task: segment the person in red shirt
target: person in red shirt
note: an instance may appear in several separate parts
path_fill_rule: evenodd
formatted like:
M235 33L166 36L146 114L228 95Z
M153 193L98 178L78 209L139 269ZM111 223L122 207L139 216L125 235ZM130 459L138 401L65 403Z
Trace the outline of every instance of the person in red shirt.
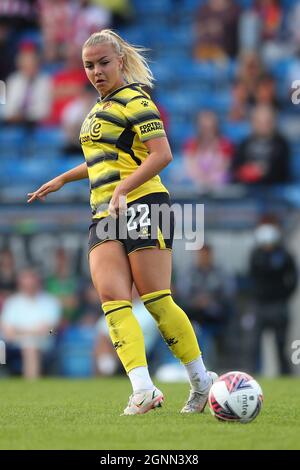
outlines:
M189 177L203 189L211 189L226 184L230 179L229 169L233 152L233 147L230 141L220 135L217 116L213 111L203 111L199 113L197 121L197 135L193 138L188 140L185 145L183 151L186 170Z
M76 98L79 97L84 88L85 84L88 83L85 73L81 66L80 57L78 53L78 48L73 46L71 43L67 47L67 59L64 68L52 76L52 108L49 120L48 120L47 124L51 124L56 125L60 124L63 111L68 104Z

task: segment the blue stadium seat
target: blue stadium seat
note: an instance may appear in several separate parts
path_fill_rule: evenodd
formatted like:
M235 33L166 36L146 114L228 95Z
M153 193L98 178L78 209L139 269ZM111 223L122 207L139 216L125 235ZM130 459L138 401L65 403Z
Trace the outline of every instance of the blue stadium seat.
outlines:
M11 160L20 159L27 155L27 148L30 142L29 141L28 135L24 129L20 127L12 127L8 126L6 127L2 127L0 131L0 154L1 160L7 158Z
M249 122L245 121L243 122L225 122L221 127L221 132L229 139L234 143L237 144L240 142L250 134L251 130L251 126Z
M286 9L290 9L291 8L297 4L299 0L281 0L281 2L282 6Z
M133 6L136 12L140 15L145 15L149 16L157 14L163 15L164 14L166 15L172 11L173 5L173 1L171 0L151 0L151 2L144 1L138 0L133 0Z
M23 139L24 139L25 131L23 127L13 126L6 126L8 127L1 126L0 131L0 140L1 144L10 144L15 142L22 143Z
M36 129L33 135L32 142L32 154L39 158L47 158L47 161L54 159L61 155L64 143L64 134L61 128L57 127L40 127Z
M138 45L149 46L148 35L145 31L144 28L130 28L126 27L128 28L120 28L119 30L119 34L127 41L135 45Z
M254 0L237 0L237 2L240 6L240 7L244 9L246 8L250 8L254 4Z
M77 154L79 155L69 156L63 156L60 158L55 160L55 170L58 174L59 173L65 172L81 164L84 162L84 158L83 154Z
M94 374L93 359L93 349L96 335L96 331L94 327L78 326L74 325L65 330L59 344L59 371L63 376L72 377L89 377Z
M299 143L293 144L291 150L292 148L291 157L290 172L291 176L294 181L300 181L300 141Z
M20 40L20 42L30 42L34 44L38 47L42 47L43 42L43 38L41 33L39 30L33 29L29 29L22 32Z
M187 139L195 135L194 122L192 121L181 122L171 121L170 126L168 132L168 136L170 140L171 146L177 151L181 151L184 143Z
M35 132L34 131L33 137L37 145L38 145L42 147L46 147L50 146L55 148L60 147L64 144L64 134L61 128L59 127L38 127Z
M199 8L199 6L205 2L207 0L183 0L182 4L183 2L182 9L183 7L184 11L186 10L191 10L193 11Z

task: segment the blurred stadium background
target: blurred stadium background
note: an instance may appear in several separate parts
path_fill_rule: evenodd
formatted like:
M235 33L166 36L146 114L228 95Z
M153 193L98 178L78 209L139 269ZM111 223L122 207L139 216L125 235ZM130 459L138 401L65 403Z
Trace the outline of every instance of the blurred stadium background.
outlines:
M87 233L90 218L88 181L72 183L49 197L46 204L26 205L26 195L46 181L82 162L83 156L78 145L78 134L82 120L97 96L87 83L80 60L81 44L94 31L107 27L115 28L127 41L146 47L156 81L152 95L162 114L174 155L174 161L163 173L162 177L176 203L205 203L205 249L199 253L184 250L184 241L177 240L174 249L174 293L194 322L208 366L220 372L235 368L272 377L282 373L299 374L299 365L291 363L293 341L300 340L299 289L297 274L300 263L300 106L292 103L292 82L300 77L300 1L296 0L96 0L92 1L58 0L0 0L0 79L6 84L6 102L0 105L0 335L6 344L6 365L0 366L0 377L24 374L31 378L40 374L70 377L108 376L121 372L107 336L97 297L91 285L86 257ZM137 299L134 309L144 328L152 372L165 381L183 380L182 370L175 363Z

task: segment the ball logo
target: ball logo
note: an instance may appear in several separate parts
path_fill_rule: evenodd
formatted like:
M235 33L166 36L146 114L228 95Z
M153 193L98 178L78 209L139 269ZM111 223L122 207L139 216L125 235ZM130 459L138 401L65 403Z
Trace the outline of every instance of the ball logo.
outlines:
M242 414L245 416L247 414L248 404L247 395L243 395L242 398Z

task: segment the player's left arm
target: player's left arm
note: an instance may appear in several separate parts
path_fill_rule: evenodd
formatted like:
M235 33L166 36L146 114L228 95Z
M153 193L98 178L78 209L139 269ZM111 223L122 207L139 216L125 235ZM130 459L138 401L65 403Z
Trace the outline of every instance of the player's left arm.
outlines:
M147 158L143 162L133 173L119 183L115 190L109 205L109 211L111 215L116 217L120 209L123 213L126 209L126 195L153 177L159 174L163 168L165 168L173 159L168 140L165 136L150 139L144 142L148 150L149 154Z

